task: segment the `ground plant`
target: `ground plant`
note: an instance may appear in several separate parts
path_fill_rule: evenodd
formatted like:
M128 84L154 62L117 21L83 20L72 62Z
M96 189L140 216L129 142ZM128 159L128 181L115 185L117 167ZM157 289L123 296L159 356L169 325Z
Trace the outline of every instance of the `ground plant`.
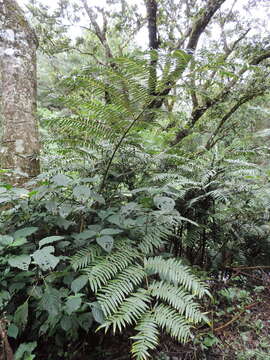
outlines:
M29 34L39 39L38 66L37 90L37 112L33 119L39 122L39 132L24 132L24 138L16 139L10 128L21 126L19 113L13 97L5 95L13 77L8 80L1 71L3 94L1 128L3 136L0 154L6 154L9 146L16 150L0 158L0 360L123 360L268 359L270 319L269 299L270 241L269 131L267 123L269 115L269 35L262 9L267 8L267 2L246 1L250 8L229 6L225 0L146 0L141 4L136 1L117 0L95 5L86 0L60 1L52 8L33 0L28 2L26 18L18 9L14 0L7 0L6 12L0 7L0 20L5 19L2 32L11 31L7 26L15 25L15 34L30 19ZM0 48L0 60L15 69L22 53L12 51L13 42L6 36ZM38 149L35 154L27 154L24 139L31 139ZM148 44L138 43L141 31L148 34ZM35 113L36 99L33 95L31 115ZM26 88L17 92L21 102ZM32 165L36 167L34 173L26 171ZM15 115L10 121L10 106ZM74 26L80 27L77 37Z

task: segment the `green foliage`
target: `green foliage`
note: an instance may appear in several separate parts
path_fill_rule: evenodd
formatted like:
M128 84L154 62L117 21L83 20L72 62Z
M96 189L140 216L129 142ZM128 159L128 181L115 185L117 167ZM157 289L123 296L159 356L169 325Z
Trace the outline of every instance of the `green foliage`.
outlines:
M43 337L47 338L48 353L64 359L80 357L80 348L97 330L116 333L130 332L132 341L131 354L138 360L151 359L163 333L182 343L193 337L193 330L201 322L210 323L201 306L205 297L210 295L206 285L193 274L195 268L209 271L214 278L220 270L226 278L228 266L244 264L269 264L269 172L257 162L258 153L266 160L269 149L254 146L242 125L237 124L237 137L230 126L219 129L220 119L233 105L243 89L240 84L233 97L226 93L222 101L215 101L216 97L233 80L239 79L233 70L233 66L241 70L243 59L235 64L230 61L213 59L213 51L202 51L197 59L189 51L177 50L166 55L156 54L156 61L162 71L159 76L149 60L149 55L138 51L133 55L106 58L106 66L89 63L74 69L57 80L57 96L49 103L58 110L40 109L45 147L41 160L46 171L27 185L30 190L14 188L6 184L0 186L0 232L0 311L6 313L10 323L8 333L16 342L18 359L35 359L36 346L44 348ZM249 293L230 288L219 293L231 304L237 296L245 304ZM207 108L213 99L214 105L201 124L188 117ZM211 348L217 341L214 336L206 335L201 346ZM195 105L191 114L187 114L192 102L185 99L184 91L190 94ZM172 145L180 130L183 130L183 138L179 146ZM252 78L247 75L243 90L251 91ZM58 50L67 42L65 38L58 38ZM258 86L264 70L257 66ZM65 349L73 347L79 350L70 355ZM223 140L222 135L226 130L230 131ZM40 25L40 33L46 30ZM53 39L50 30L48 40Z
M31 343L24 343L20 345L15 354L14 357L15 360L31 360L36 358L36 356L32 354L37 345L36 341Z
M164 257L162 248L168 240L177 221L177 215L173 207L175 201L163 196L153 198L152 203L155 208L144 207L140 204L141 196L131 202L127 199L123 205L110 207L105 206L102 196L96 193L94 184L90 181L81 185L70 176L60 174L40 180L34 189L30 191L25 190L23 196L13 197L15 189L7 187L3 196L6 200L5 204L13 204L1 213L1 223L7 234L1 236L1 304L1 310L7 312L10 323L9 332L12 337L19 338L32 326L39 331L27 339L40 342L39 336L44 335L50 337L61 334L61 342L78 339L75 334L78 329L85 332L94 331L98 324L101 329L123 332L127 328L134 328L137 334L132 337L134 344L131 351L136 359L147 359L158 343L158 333L164 331L177 340L184 342L190 337L192 326L207 320L195 300L209 294L204 284L198 280L180 260ZM65 217L61 216L64 204L71 208ZM14 226L15 222L20 225L20 230ZM143 337L149 333L148 339Z
M106 179L98 148L89 163L88 174L81 174L77 166L67 172L40 175L30 190L16 189L3 184L0 196L1 203L5 208L0 217L0 224L3 234L0 238L1 262L1 310L7 312L10 320L9 335L19 339L30 329L35 328L34 336L25 340L41 342L40 337L45 334L49 338L57 335L60 339L58 344L49 349L62 353L60 348L68 341L78 341L78 334L111 329L115 333L132 329L132 354L137 360L150 358L159 341L159 334L164 332L180 342L185 342L192 334L192 329L201 322L209 322L198 304L198 300L209 294L205 284L197 279L183 260L210 270L214 273L228 265L256 261L267 260L269 234L265 212L268 201L264 191L268 187L264 182L267 175L253 161L253 154L245 148L224 150L217 153L210 152L198 157L184 154L153 151L152 146L141 149L135 134L140 130L134 128L134 133L129 133L109 164L111 145L106 148L104 159L108 170ZM239 292L222 294L231 301ZM254 256L256 248L263 246L265 253ZM262 240L256 244L248 242L251 237ZM222 258L233 252L227 263ZM102 194L98 190L105 178ZM248 295L242 292L243 304ZM211 340L207 339L205 346L209 347Z

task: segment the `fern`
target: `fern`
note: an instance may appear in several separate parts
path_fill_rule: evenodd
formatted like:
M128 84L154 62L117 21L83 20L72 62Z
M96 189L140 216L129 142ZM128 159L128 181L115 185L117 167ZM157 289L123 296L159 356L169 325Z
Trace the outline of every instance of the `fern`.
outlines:
M149 287L150 292L151 290L151 295L156 297L156 298L164 301L170 305L178 311L180 315L185 315L185 317L189 319L192 323L196 324L202 321L206 321L206 318L201 312L198 305L194 301L194 296L188 293L179 287L175 287L174 285L164 282L164 281L160 282L154 281Z
M159 249L162 245L164 245L165 241L169 235L173 234L172 233L169 227L164 225L165 224L160 224L158 228L156 225L147 225L145 229L145 232L139 245L139 249L141 250L143 254L148 254L153 253L155 249Z
M186 342L191 335L190 328L191 328L190 319L187 319L181 315L180 315L178 311L164 304L159 304L155 309L155 319L161 329L165 330L167 333L177 340L181 342Z
M96 298L105 318L104 323L100 325L99 329L104 328L106 332L111 326L113 332L122 331L128 326L133 326L138 333L132 337L134 341L131 351L136 359L141 360L149 358L151 352L158 344L159 329L163 330L179 341L186 341L191 335L190 328L201 321L207 321L206 317L200 310L195 301L195 296L200 297L210 294L205 286L191 274L190 270L179 261L174 259L164 259L158 256L142 259L143 254L126 241L124 246L123 241L118 240L112 253L107 255L99 255L93 258L82 271L88 276L90 287L96 294ZM157 236L164 238L169 234L168 228L163 228ZM82 264L85 260L80 262L78 253L74 264ZM81 253L84 260L85 254ZM141 241L145 241L143 235ZM159 280L155 279L158 275Z
M137 333L132 337L133 343L131 352L137 360L143 360L151 357L151 352L158 344L159 331L165 331L171 336L179 341L186 341L191 335L191 327L206 319L195 300L209 294L207 288L180 261L173 258L166 259L160 256L168 244L168 240L173 237L178 226L187 220L196 225L192 219L188 219L174 209L165 210L161 209L154 210L137 204L137 208L127 217L121 209L115 217L117 221L100 216L99 220L111 222L124 229L125 233L114 237L114 246L111 252L107 253L93 243L88 247L79 251L72 259L72 267L88 277L89 286L100 310L106 318L99 328L121 332L128 327L133 327ZM141 188L131 188L131 195L141 197L143 203L145 195L169 196L173 199L184 196L189 189L202 189L207 183L212 174L210 170L206 175L204 185L202 178L190 177L192 165L198 175L203 165L194 161L187 166L184 157L170 154L161 154L149 145L149 151L145 151L141 144L141 134L147 130L159 126L158 122L147 121L153 111L151 105L156 96L149 95L148 83L149 79L149 66L147 60L122 57L114 60L114 67L87 67L79 74L73 74L66 82L69 91L65 101L71 111L71 116L63 116L60 120L64 133L71 137L78 150L86 152L90 148L89 158L92 163L93 174L98 169L102 177L99 191L107 195L105 190L114 182L109 182L110 176L122 178L122 172L118 171L123 167L124 179L127 163L142 170L142 177L138 176L134 170L133 180L136 184L141 183ZM126 191L126 183L125 179L115 192L108 200L113 203L115 198L120 195L123 200L123 205L127 203L121 187ZM166 161L173 163L174 171L167 172L161 170ZM156 118L165 116L159 110L155 110ZM155 178L145 182L144 173ZM163 88L166 84L158 80L158 88ZM125 220L129 220L131 225L124 225ZM77 78L76 84L72 79L73 75ZM182 171L186 167L187 171Z
M130 296L125 299L114 314L106 319L105 323L100 326L100 328L105 328L105 331L107 331L109 327L112 327L114 334L118 330L121 332L124 328L137 322L150 308L151 298L145 289L139 288L136 293L131 293Z
M132 347L131 353L134 354L135 358L139 360L147 360L150 356L149 350L155 349L158 344L158 336L159 334L158 325L153 316L152 311L148 311L142 316L135 328L137 334L131 338L135 340Z
M105 257L96 258L88 267L83 270L89 276L89 283L91 288L95 293L103 285L107 283L111 279L115 277L118 272L123 270L139 257L138 252L131 247L122 244L122 249L119 249L111 254L110 254Z
M72 257L71 262L72 265L75 270L82 269L84 268L94 261L94 259L100 255L102 251L99 245L92 245L90 246L80 250Z
M154 257L145 260L145 269L152 272L158 273L161 277L163 279L176 285L182 285L186 289L196 296L201 297L207 294L209 294L204 285L191 273L189 267L185 266L179 261L175 259L170 259L166 260L160 257Z
M125 269L114 279L110 281L103 287L99 290L98 299L99 302L105 315L106 316L110 316L116 311L118 307L126 297L128 295L134 291L135 287L139 285L143 280L145 278L146 274L144 270L141 266L136 266L132 265Z

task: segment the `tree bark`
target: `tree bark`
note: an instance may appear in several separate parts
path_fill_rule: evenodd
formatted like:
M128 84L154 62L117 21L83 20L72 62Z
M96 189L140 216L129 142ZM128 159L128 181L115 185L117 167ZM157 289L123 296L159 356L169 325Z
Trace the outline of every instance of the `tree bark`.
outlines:
M0 0L0 63L1 97L2 133L1 162L2 168L11 170L9 176L4 179L14 185L21 185L31 178L36 176L39 172L39 154L40 148L36 112L36 51L38 44L35 34L26 19L23 12L18 5L15 0Z
M157 4L156 0L147 0L146 2L147 16L148 24L149 46L151 59L150 63L149 82L148 80L149 91L150 95L156 95L157 72L157 68L158 54L157 52L159 45L157 27Z
M189 39L185 50L187 54L193 54L196 49L200 37L207 27L209 23L215 14L226 0L208 0L204 7L200 10L197 18L192 25L191 29L186 33L187 38L185 40ZM180 62L171 73L168 78L167 85L165 89L156 95L158 95L156 99L149 105L149 109L159 109L163 104L166 97L171 91L178 81L190 62L193 57L194 56L190 56L184 64ZM177 49L179 47L179 43L176 48Z

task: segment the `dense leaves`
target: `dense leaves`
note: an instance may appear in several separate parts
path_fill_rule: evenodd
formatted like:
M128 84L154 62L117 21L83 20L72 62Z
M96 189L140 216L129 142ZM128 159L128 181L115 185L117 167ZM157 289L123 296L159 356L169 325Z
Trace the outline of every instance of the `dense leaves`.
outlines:
M5 318L8 336L14 338L15 359L33 359L42 356L51 359L77 359L85 351L91 354L97 343L102 344L104 334L124 333L132 340L131 355L138 360L153 358L154 350L165 333L178 342L184 343L193 338L194 329L200 323L207 329L213 325L205 312L212 298L205 279L211 284L219 276L226 279L233 266L270 265L269 226L269 149L264 141L269 133L256 131L265 126L269 83L269 50L264 39L249 31L246 23L233 8L220 7L227 1L145 1L147 19L143 14L141 7L124 1L107 1L106 6L91 7L83 0L75 5L63 0L53 12L33 1L31 10L43 53L40 55L39 112L42 139L44 144L41 160L43 172L20 189L4 182L0 184L0 309ZM89 22L80 39L69 39L63 21L78 21L83 9ZM149 32L149 52L135 43L134 37L147 24ZM238 290L225 290L220 294L226 299L240 296ZM204 340L207 348L216 340L210 336ZM211 38L207 36L211 30L218 34ZM203 45L199 39L207 39Z

